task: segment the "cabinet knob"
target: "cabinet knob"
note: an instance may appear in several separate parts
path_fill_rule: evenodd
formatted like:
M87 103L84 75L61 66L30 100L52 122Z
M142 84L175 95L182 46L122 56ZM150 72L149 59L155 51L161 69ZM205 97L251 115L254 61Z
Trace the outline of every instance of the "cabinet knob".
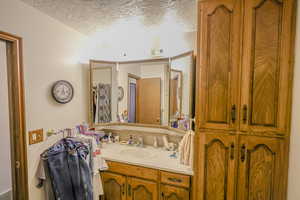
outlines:
M129 183L128 188L128 196L131 196L131 185Z
M170 178L172 177L168 178L169 181L177 183L181 183L183 181L181 179L175 178Z
M236 105L232 105L231 112L231 118L233 123L235 123L236 119Z
M122 194L125 195L125 183L123 183L122 186Z
M230 159L233 160L234 160L234 150L235 146L233 142L230 147Z
M242 118L244 125L247 121L248 112L247 105L243 105L243 120Z
M241 148L241 162L244 162L246 157L246 147L244 143Z

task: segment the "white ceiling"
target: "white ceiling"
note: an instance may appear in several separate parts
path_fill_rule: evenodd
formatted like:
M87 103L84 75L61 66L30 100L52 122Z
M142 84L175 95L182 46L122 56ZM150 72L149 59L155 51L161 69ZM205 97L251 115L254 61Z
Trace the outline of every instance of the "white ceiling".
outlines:
M175 17L176 22L181 26L183 32L190 32L196 30L196 0L21 0L24 2L32 6L67 25L85 34L91 34L104 29L120 19L125 19L133 17L140 17L142 24L148 27L154 26L163 23L164 17L167 13L171 12Z

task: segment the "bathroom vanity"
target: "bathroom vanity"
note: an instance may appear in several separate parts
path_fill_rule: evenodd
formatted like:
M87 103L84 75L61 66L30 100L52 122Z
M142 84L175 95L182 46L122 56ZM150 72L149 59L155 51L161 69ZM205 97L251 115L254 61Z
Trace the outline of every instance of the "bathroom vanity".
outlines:
M189 175L185 175L176 173L172 173L156 169L143 167L116 162L108 162L109 167L109 171L101 173L104 187L105 196L107 200L125 200L127 199L132 200L136 199L141 200L190 200L190 186L191 178Z
M109 169L101 173L102 181L105 195L105 199L110 200L190 200L190 188L193 172L190 167L180 164L178 158L172 158L168 155L172 153L158 148L148 147L143 147L145 148L116 144L105 144L102 149L102 154L108 164Z
M108 170L100 172L104 191L104 200L191 200L191 194L193 170L190 166L180 164L179 158L174 155L174 151L165 151L166 143L178 145L187 130L192 128L190 122L194 117L194 84L195 80L193 74L195 68L193 51L175 57L133 61L102 61L90 60L90 125L97 129L118 137L124 144L133 138L138 138L143 141L140 147L118 143L102 144L101 154L108 164Z

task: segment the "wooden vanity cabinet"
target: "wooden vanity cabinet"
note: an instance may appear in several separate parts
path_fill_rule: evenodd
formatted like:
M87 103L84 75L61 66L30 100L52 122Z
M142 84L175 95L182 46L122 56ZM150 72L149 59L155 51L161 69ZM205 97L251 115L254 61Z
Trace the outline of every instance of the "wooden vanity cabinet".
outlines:
M294 26L293 22L294 6L295 0L200 0L198 7L198 57L197 64L198 70L197 121L198 127L202 129L234 130L246 132L253 132L275 136L288 134L291 107L290 103L293 73L293 32Z
M102 172L101 175L105 197L103 200L126 200L126 176L108 172Z
M211 133L206 135L202 138L205 140L204 145L204 154L202 162L203 169L201 170L202 174L203 187L200 193L204 195L200 199L207 200L234 200L235 190L235 174L237 163L237 156L238 154L236 150L238 145L237 140L235 135L228 135L217 133Z
M128 177L127 182L128 193L127 194L127 200L158 200L158 185L156 182L145 180L138 178Z
M236 130L238 126L239 112L239 84L240 62L240 53L241 13L241 0L210 0L199 3L198 34L198 57L197 62L198 68L198 89L197 102L202 102L197 106L198 112L197 119L200 128L211 129Z
M190 198L190 194L188 189L174 186L163 184L161 184L161 196L160 200L189 200Z
M193 195L196 200L286 200L290 130L290 123L294 52L296 0L198 0L197 76L196 107L196 162Z
M292 71L291 59L293 54L292 49L293 26L294 0L244 0L244 18L243 41L242 79L241 86L241 113L240 122L242 131L261 132L269 132L278 135L284 135L288 134L290 106L290 98L292 82Z
M115 162L108 161L109 171L101 172L103 187L104 185L104 200L190 200L190 185L191 177L187 175L180 174L162 171L156 169L152 169L138 166Z
M203 138L205 141L203 155L203 163L201 173L201 187L194 187L197 191L199 200L257 200L280 200L284 199L284 173L284 141L285 140L281 139L255 136L239 135L228 135L217 133L206 133Z
M286 198L285 189L286 185L285 184L286 179L285 174L285 162L288 162L284 158L285 152L283 139L262 137L252 136L240 136L239 141L239 148L236 150L240 152L238 164L237 199L242 200L246 199L253 200L259 199L262 200L282 200Z

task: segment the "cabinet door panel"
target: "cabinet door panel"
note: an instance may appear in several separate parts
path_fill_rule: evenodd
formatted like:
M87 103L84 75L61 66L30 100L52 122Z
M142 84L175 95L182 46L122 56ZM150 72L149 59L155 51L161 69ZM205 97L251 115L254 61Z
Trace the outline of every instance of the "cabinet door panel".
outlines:
M280 191L284 191L284 186L281 184L285 181L281 177L284 167L283 163L282 156L284 152L283 146L283 142L279 139L267 138L260 138L256 136L242 136L240 140L240 148L241 148L239 168L238 175L239 178L237 186L238 188L238 199L243 200L279 200L283 198Z
M127 199L130 200L157 200L158 198L158 188L157 183L151 181L141 180L143 179L134 178L130 177L129 179L128 177L128 186Z
M105 173L101 173L101 175L103 183L104 188L105 200L126 200L126 188L125 186L126 182L126 178L125 176L107 172L103 172Z
M161 200L189 200L189 191L187 189L174 186L171 186L162 184L161 187Z
M235 179L236 160L237 156L237 151L235 151L236 146L236 136L226 135L221 135L215 134L205 134L204 161L204 176L203 178L204 184L203 200L233 200L235 191L234 187Z
M240 25L240 0L214 0L212 1L199 3L199 31L199 49L198 68L200 65L199 76L198 101L197 115L200 120L200 128L225 129L235 129L237 125L238 109L238 84L239 71Z
M244 131L268 131L283 132L286 130L288 123L289 93L291 81L289 75L291 67L289 61L291 35L292 7L292 0L245 0L245 23L243 39L244 39L243 60L242 85L242 95L241 102L243 113L241 116L241 129Z

